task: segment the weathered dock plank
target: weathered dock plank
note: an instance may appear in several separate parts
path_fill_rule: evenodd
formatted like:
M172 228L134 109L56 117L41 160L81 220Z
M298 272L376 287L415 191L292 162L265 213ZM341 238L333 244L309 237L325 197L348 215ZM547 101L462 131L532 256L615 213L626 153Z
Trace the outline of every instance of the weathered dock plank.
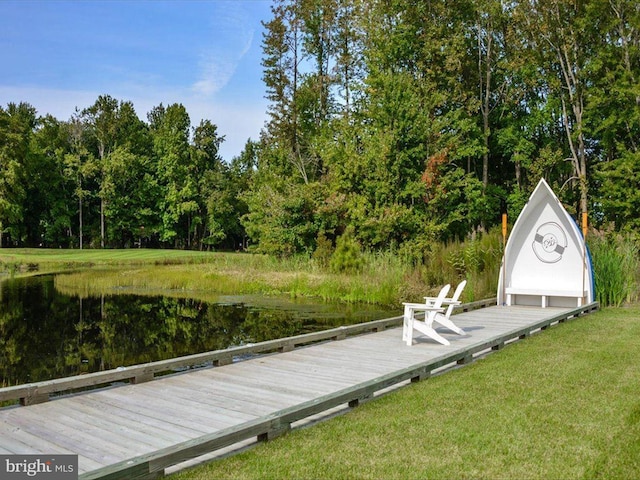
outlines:
M243 390L236 388L232 383L226 382L209 382L205 384L198 382L194 382L188 375L178 379L182 388L187 392L191 391L203 394L208 405L212 405L213 408L220 408L219 405L222 404L226 410L239 411L257 417L265 415L273 411L274 407L267 402L256 402L255 397L242 395Z
M288 405L298 403L307 400L311 395L304 391L304 386L298 385L294 386L288 383L282 384L276 384L273 378L266 378L252 374L251 367L247 368L246 364L239 369L217 369L210 372L211 380L232 385L238 391L239 395L246 395L246 398L259 398L270 404L275 408L282 408L282 405Z
M85 458L103 466L118 462L124 457L131 455L131 451L120 445L113 445L94 434L72 429L57 420L41 412L22 409L18 415L14 411L6 413L2 411L5 422L10 423L24 431L68 450L79 455L79 460Z
M260 368L256 370L256 374L261 374L276 381L287 382L285 381L299 382L313 387L309 390L305 391L316 396L324 394L328 391L346 387L350 383L341 380L341 376L336 376L334 372L328 372L315 366L302 371L296 363L274 359L276 360L261 363Z
M263 385L251 385L250 382L244 381L236 380L232 374L227 374L221 371L212 373L209 381L214 382L218 390L215 395L225 395L231 402L242 399L253 399L253 405L247 405L246 412L259 416L261 411L266 407L271 412L280 408L284 405L301 401L299 396L293 396L280 392L273 392L273 388L268 388ZM259 403L256 399L260 399Z
M18 426L12 424L5 420L0 425L0 447L8 453L16 454L29 453L44 453L67 454L73 454L74 452L63 448L52 442L37 435L32 434L23 430Z
M169 466L250 438L268 439L287 431L293 423L341 405L354 406L383 390L404 381L427 378L434 371L449 365L468 362L478 353L502 347L506 342L524 337L550 325L595 309L597 304L575 309L520 307L493 307L474 310L457 315L454 322L468 333L457 335L440 326L436 329L451 341L451 346L440 345L421 335L415 335L413 346L404 345L400 328L388 328L401 323L401 319L379 323L378 331L334 341L344 333L342 329L334 329L327 334L270 342L268 347L278 346L287 352L265 355L221 366L196 369L161 377L145 383L124 385L61 397L52 401L31 406L0 409L0 452L29 453L78 453L81 478L152 478ZM30 394L34 400L43 391L67 385L77 385L73 379L55 381L0 391L4 397ZM173 365L186 365L184 358L158 366L132 367L137 376ZM196 360L225 358L224 352L192 356ZM290 350L288 346L311 340L320 342ZM358 326L357 332L372 331ZM99 375L89 381L99 383Z
M138 416L131 414L123 416L122 413L126 411L95 402L87 403L81 400L69 402L74 411L73 415L79 420L92 419L92 426L124 436L132 441L143 443L155 448L161 448L168 442L178 443L198 435L192 430L189 435L181 434L163 428L164 424L159 424L151 425L145 421L146 417Z
M202 404L196 400L176 399L172 398L167 389L164 385L155 395L147 391L142 394L138 394L133 387L127 387L128 392L120 391L125 389L114 389L106 393L111 397L123 403L142 405L147 409L148 414L175 424L179 424L204 433L213 429L220 429L247 419L247 415L234 419L229 417L223 418L211 409L202 408Z
M147 409L145 405L134 405L126 403L122 403L116 398L109 398L103 395L87 397L85 396L78 396L73 398L74 402L85 403L93 406L104 415L110 418L113 416L124 422L135 422L155 428L164 432L170 438L192 438L203 433L202 429L192 429L176 421L174 417L168 415L161 417L155 415Z
M289 369L294 373L300 370L299 364L305 361L308 367L303 374L302 378L310 377L321 382L327 380L332 383L338 388L343 388L354 383L362 380L363 376L372 373L365 369L361 362L355 361L349 366L344 365L344 359L336 358L327 358L323 356L313 356L303 352L296 351L279 360L283 368Z

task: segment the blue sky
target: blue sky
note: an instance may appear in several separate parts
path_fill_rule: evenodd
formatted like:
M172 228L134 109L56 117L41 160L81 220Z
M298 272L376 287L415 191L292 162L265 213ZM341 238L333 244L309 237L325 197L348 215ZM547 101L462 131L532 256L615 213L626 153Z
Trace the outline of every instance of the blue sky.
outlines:
M92 105L100 94L108 94L119 100L132 101L139 116L146 121L146 113L159 104L183 103L194 127L203 119L211 120L226 139L220 152L227 161L241 152L247 139L257 140L266 119L266 102L261 63L262 22L270 19L271 0L192 0L170 1L135 0L0 0L0 106L12 102L29 102L42 115L50 113L60 120L69 120L76 107L81 109Z

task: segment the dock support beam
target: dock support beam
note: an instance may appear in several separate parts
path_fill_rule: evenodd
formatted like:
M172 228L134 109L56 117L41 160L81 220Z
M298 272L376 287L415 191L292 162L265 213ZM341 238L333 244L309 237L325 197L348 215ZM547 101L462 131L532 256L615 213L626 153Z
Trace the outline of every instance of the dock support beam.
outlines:
M287 433L291 430L291 424L287 422L282 423L280 422L275 422L272 426L268 431L258 435L257 440L261 442L272 440Z
M460 365L465 365L471 363L473 360L473 356L472 354L468 354L464 356L457 360L457 364Z
M49 393L32 393L34 394L29 394L25 397L20 398L20 404L23 406L36 405L34 404L44 403L49 401Z
M348 405L350 408L354 408L360 405L360 404L372 399L374 395L371 393L369 394L366 394L359 397L348 402Z
M231 356L222 356L213 362L215 366L222 366L231 364L233 361L233 357Z
M132 378L131 381L132 384L138 384L150 381L154 379L154 375L152 371L147 373L142 373Z
M431 370L429 369L424 369L421 371L416 375L412 377L411 378L411 383L416 383L430 378L431 376Z

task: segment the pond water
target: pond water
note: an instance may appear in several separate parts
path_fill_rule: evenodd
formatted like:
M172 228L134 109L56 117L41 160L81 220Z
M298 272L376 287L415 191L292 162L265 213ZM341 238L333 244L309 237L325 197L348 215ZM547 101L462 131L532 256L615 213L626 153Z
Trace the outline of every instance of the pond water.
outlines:
M398 311L391 311L368 305L339 305L292 299L254 296L226 296L213 303L192 299L124 294L85 298L60 294L54 287L54 275L9 279L0 282L0 387L98 371L279 338L398 315Z

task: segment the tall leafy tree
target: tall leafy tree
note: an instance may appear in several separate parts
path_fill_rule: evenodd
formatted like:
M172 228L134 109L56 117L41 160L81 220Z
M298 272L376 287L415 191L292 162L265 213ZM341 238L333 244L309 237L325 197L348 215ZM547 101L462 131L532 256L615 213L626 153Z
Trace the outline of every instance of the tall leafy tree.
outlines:
M104 218L108 220L106 231L109 244L120 246L141 242L158 229L159 222L156 210L158 195L155 179L156 172L152 152L152 139L147 125L139 119L131 102L119 102L115 127L114 148L102 162L100 192L100 197L104 205Z
M313 68L305 76L306 88L310 91L306 94L314 101L308 103L305 110L309 127L303 129L304 134L308 132L312 135L327 121L332 110L332 98L330 90L333 81L331 73L334 62L336 48L335 43L335 28L338 5L336 0L303 0L300 4L300 14L302 27L304 55L312 61Z
M544 80L548 90L549 100L557 100L559 109L559 119L565 133L566 156L571 162L573 172L572 179L577 180L579 195L579 211L586 212L588 208L588 140L585 128L585 111L589 85L587 73L588 62L593 53L596 42L597 32L593 27L595 19L589 15L588 2L569 0L537 0L529 2L519 2L517 14L522 35L527 39L527 47L536 53L535 60L540 71L544 73Z
M481 176L483 187L485 191L489 184L490 159L492 156L490 140L491 133L496 127L492 125L491 112L499 106L502 100L502 95L506 82L503 71L505 55L505 35L506 23L501 0L485 0L474 3L473 19L470 29L476 37L477 73L479 100L479 107L482 119L482 135L483 139L482 170Z
M302 107L308 112L313 110L313 91L302 75L301 65L305 59L302 10L300 3L292 0L277 0L272 8L273 20L264 23L265 29L263 41L263 61L264 73L263 78L267 92L267 98L270 102L268 109L269 119L262 134L268 149L275 152L271 155L270 168L279 168L281 175L295 176L307 184L312 178L317 159L309 156L303 148L304 138L301 115Z
M468 42L464 27L467 23L468 11L464 9L451 10L442 2L374 2L367 10L367 41L366 45L367 75L365 82L367 95L360 111L364 134L358 138L371 138L369 147L371 159L365 173L372 178L365 181L373 210L367 217L380 219L381 228L392 218L398 218L395 228L384 227L385 234L375 234L378 246L385 243L385 237L401 242L420 234L419 224L424 223L424 215L435 215L427 200L428 188L439 183L442 176L456 164L470 165L473 160L479 158L482 148L475 114L478 110L476 96L470 95L465 78L476 78L474 65L468 61ZM430 184L426 184L423 173L430 170ZM390 215L391 210L406 213ZM371 221L367 221L367 230L371 231Z
M73 186L73 195L77 198L78 232L78 247L83 250L85 233L85 208L86 200L91 192L88 188L88 180L94 176L97 165L93 156L89 151L86 140L86 125L81 116L80 112L76 112L66 124L66 132L69 146L68 151L65 152L63 162L64 174Z
M209 120L202 120L198 126L193 129L193 137L192 162L190 168L190 173L196 181L197 211L193 213L191 223L193 232L194 242L202 246L207 232L213 244L222 240L227 234L223 234L221 224L216 218L218 213L214 211L216 207L225 203L222 198L220 203L212 200L213 192L227 190L224 186L226 165L223 164L219 152L220 145L224 142L224 137L218 134L217 126Z
M100 95L94 104L82 111L82 116L89 129L93 136L97 153L98 164L101 171L106 167L106 163L110 154L115 148L118 142L118 127L119 105L118 101L114 98L108 95ZM100 195L100 239L101 247L105 247L105 197L102 192ZM102 183L102 175L99 181Z
M70 147L67 128L65 123L59 121L49 114L39 119L39 125L32 138L31 145L31 158L27 170L27 192L25 206L25 218L27 230L27 244L35 246L63 245L68 246L72 244L72 229L74 212L73 185L65 175L64 158L69 151Z
M594 219L599 223L612 222L616 228L637 230L639 226L638 191L637 187L640 176L640 92L638 85L640 77L640 3L629 0L604 0L591 5L592 15L599 19L601 44L590 66L592 85L586 112L587 122L598 140L596 148L602 158L595 176L599 191L596 195L597 214Z
M161 105L153 109L149 116L152 127L152 132L156 162L156 174L159 187L163 193L159 204L162 220L162 227L160 233L160 241L170 242L175 246L191 246L191 233L193 214L198 211L197 194L197 180L190 170L191 160L189 140L190 118L184 106L180 104L172 104L165 108Z
M155 174L149 156L132 153L127 147L119 146L110 154L109 161L104 167L101 193L106 200L105 216L108 221L107 231L110 244L120 247L129 247L148 238L160 226L156 209L158 197L153 178Z
M271 20L263 23L265 30L262 46L263 50L263 79L267 91L266 96L270 103L268 110L269 120L267 131L269 138L279 142L286 148L293 150L296 143L297 129L297 113L295 109L295 99L297 91L297 86L299 58L299 31L297 21L293 16L291 5L282 0L271 7L273 16Z
M24 208L24 203L26 195L27 179L26 172L30 148L31 137L37 124L36 109L26 103L9 103L5 110L0 106L0 248L2 244L3 233L8 233L13 241L20 241L23 232Z
M357 99L358 92L362 93L362 84L365 69L364 62L363 41L364 31L362 27L362 3L358 0L337 0L337 6L334 33L334 46L335 56L332 74L337 92L336 104L342 106L342 116L348 116L352 109L353 104Z

